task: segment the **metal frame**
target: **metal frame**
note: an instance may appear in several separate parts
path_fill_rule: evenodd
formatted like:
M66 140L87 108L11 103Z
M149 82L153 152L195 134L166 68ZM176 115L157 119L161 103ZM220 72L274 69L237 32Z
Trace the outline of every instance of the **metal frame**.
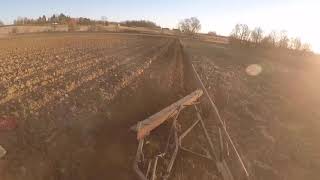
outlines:
M162 179L169 179L170 175L179 150L187 152L202 158L214 161L216 166L224 180L234 180L233 176L224 158L226 153L229 157L230 152L228 143L230 143L233 150L241 165L242 170L245 174L247 179L250 179L248 171L238 151L227 130L225 123L220 116L218 109L211 98L194 66L191 64L197 78L201 85L203 90L198 90L181 99L168 107L139 123L132 128L137 131L137 139L139 140L139 144L134 165L134 170L141 180L148 180L151 165L152 161L150 161L148 167L146 175L139 169L139 164L144 157L142 150L143 148L144 138L154 129L170 118L174 118L168 139L167 145L164 152L156 156L154 161L151 179L155 180L158 162L158 159L163 157L167 153L170 139L173 133L174 139L174 150L167 168L166 174ZM208 98L220 125L218 128L219 136L219 140L220 154L218 155L215 150L213 143L209 135L196 103L196 100L200 98L203 92L204 91L207 98ZM182 146L182 141L192 130L197 124L201 124L202 129L210 149L210 156L201 154L193 151ZM177 119L181 110L190 105L194 106L197 116L197 120L178 137L177 124Z
M174 137L174 149L168 165L166 169L166 174L162 178L166 180L170 177L173 166L177 157L179 151L182 151L190 153L198 157L204 158L211 161L215 161L219 158L215 152L213 144L211 139L208 133L202 118L195 103L187 106L193 106L196 111L197 115L197 120L194 121L191 126L187 128L184 132L178 135L177 125L178 117L181 111L185 106L177 107L177 112L173 119L172 125L169 136L167 141L167 145L163 153L159 154L155 156L153 165L152 174L150 179L153 180L157 179L156 175L159 157L160 158L164 157L168 152L168 148L172 134ZM182 146L182 141L199 123L207 140L208 145L210 148L210 152L209 156L195 152ZM143 150L144 138L140 139L137 151L136 158L134 162L134 169L136 173L141 180L148 180L150 172L151 165L154 160L149 161L147 170L145 174L144 174L139 167L139 163L140 163L144 160ZM141 129L142 122L139 122L136 127L138 131L140 127Z

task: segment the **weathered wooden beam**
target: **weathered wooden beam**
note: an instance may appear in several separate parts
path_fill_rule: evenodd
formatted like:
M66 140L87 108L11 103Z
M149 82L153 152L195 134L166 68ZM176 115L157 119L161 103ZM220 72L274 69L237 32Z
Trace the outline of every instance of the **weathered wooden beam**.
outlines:
M7 152L0 144L0 161L1 159L1 158L5 156Z
M137 132L137 138L138 140L142 139L146 136L154 129L160 125L168 119L175 116L176 114L186 106L194 104L202 95L203 91L199 89L195 91L176 102L165 108L159 112L153 115L142 121L140 121L140 128L134 128Z

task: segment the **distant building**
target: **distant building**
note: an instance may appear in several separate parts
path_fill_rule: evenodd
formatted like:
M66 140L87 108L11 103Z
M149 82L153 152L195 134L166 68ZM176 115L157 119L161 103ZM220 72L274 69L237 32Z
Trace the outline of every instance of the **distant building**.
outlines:
M161 31L161 33L170 34L170 29L168 28L162 28Z
M150 29L161 30L162 30L162 28L158 26L154 27Z
M181 29L173 29L173 32L178 33L182 32L179 30Z
M179 29L172 29L172 32L176 35L180 35L181 34L181 30Z
M216 32L212 31L210 31L209 33L208 31L208 35L215 36L217 35Z

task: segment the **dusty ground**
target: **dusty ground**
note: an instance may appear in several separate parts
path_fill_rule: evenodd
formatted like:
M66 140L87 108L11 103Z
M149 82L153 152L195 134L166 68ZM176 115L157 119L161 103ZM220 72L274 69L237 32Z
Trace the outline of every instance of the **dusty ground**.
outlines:
M25 180L50 179L133 179L132 165L137 145L135 134L129 130L130 126L165 107L184 95L183 84L183 68L181 60L181 49L176 40L168 38L128 35L86 34L44 34L40 35L26 35L0 40L1 81L0 86L0 114L2 118L8 117L17 119L18 129L0 132L0 143L8 152L4 159L0 161L2 173L1 179L21 179Z
M317 109L320 105L319 86L316 82L320 74L320 67L314 57L283 53L233 48L229 46L187 40L183 41L185 54L176 39L158 36L93 33L61 33L57 34L35 34L14 36L0 40L0 118L16 118L18 126L15 130L0 130L0 144L9 152L0 162L0 179L16 180L69 179L132 179L136 177L131 169L137 146L135 134L129 130L130 126L158 111L189 93L197 87L193 80L193 75L186 58L192 61L217 105L231 135L250 173L252 179L318 179L320 166L320 147L317 141L320 115ZM173 179L219 179L212 164L181 154L174 169ZM214 142L218 144L216 122L210 115L211 109L205 104L199 104L209 132ZM196 129L190 139L186 139L185 146L207 150L201 130ZM191 123L195 118L191 109L181 113L179 121L183 123L181 128ZM246 68L253 63L261 67L262 71L256 76L247 75ZM237 180L243 178L237 175L240 166L229 164Z
M320 146L318 138L320 134L319 112L320 100L320 86L317 82L320 75L319 56L304 56L292 53L277 51L268 51L256 49L241 49L229 46L192 41L184 41L185 49L212 96L216 102L229 131L237 146L253 179L283 179L287 180L314 179L319 179L320 159ZM247 66L257 64L263 70L258 75L252 76L246 73Z

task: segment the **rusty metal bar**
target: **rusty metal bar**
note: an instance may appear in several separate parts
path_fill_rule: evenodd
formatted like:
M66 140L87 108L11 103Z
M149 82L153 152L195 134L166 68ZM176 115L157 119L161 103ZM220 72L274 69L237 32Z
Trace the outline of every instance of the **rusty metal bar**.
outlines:
M230 155L229 146L227 142L226 145L226 149L228 158Z
M141 180L148 180L144 174L142 172L139 167L138 163L141 162L141 157L143 153L142 152L144 141L144 139L140 139L142 140L139 140L139 144L137 150L135 160L133 164L133 168L136 173ZM141 125L140 121L137 125L137 129L140 129L141 127Z
M195 121L185 132L180 135L179 139L179 143L180 145L182 140L199 122L200 120L199 119Z
M191 64L196 75L196 76L200 83L202 87L202 88L205 92L205 93L209 100L216 113L216 115L217 115L220 122L224 127L225 125L225 123L220 116L218 109L215 104L208 92L203 83L198 73L197 73L195 68L193 64Z
M218 109L211 98L202 81L193 64L191 64L194 72L195 72L197 78L201 84L202 88L205 92L205 93L209 100L213 108L218 119L221 124L226 135L232 147L235 152L238 159L239 160L242 167L247 177L249 177L249 174L240 155L235 146L226 128L226 124L225 123L220 116Z
M159 156L156 156L153 168L153 171L151 180L155 180L156 178L156 170L158 162L158 160Z
M220 160L223 160L224 158L224 144L222 134L220 126L218 129L219 130L219 134L220 148Z
M208 133L202 118L196 105L194 105L194 107L196 111L197 116L200 121L202 127L208 143L210 147L212 154L216 160L217 158L217 157L214 147L213 143Z
M170 129L169 136L167 142L166 147L163 154L166 154L168 149L172 133L175 129L175 123L173 122L177 121L177 119L181 111L181 109L179 109L178 114L177 112L176 116L173 121L172 125Z
M176 159L177 154L179 149L179 142L178 133L176 127L176 121L172 122L174 123L174 134L175 144L175 148L172 156L170 160L170 162L167 169L167 175L165 179L169 178L173 165Z
M143 139L139 141L139 145L137 151L136 158L133 165L133 168L136 173L141 180L148 180L145 175L144 175L140 169L138 164L141 160L141 156L142 152L141 154L142 150L141 152L143 145L144 141Z
M195 152L180 145L180 149L194 155L204 158L208 160L212 160L211 161L213 160L212 157L208 156Z
M150 159L148 165L146 173L146 175L145 175L147 179L148 179L148 177L150 172L152 161L152 159Z

